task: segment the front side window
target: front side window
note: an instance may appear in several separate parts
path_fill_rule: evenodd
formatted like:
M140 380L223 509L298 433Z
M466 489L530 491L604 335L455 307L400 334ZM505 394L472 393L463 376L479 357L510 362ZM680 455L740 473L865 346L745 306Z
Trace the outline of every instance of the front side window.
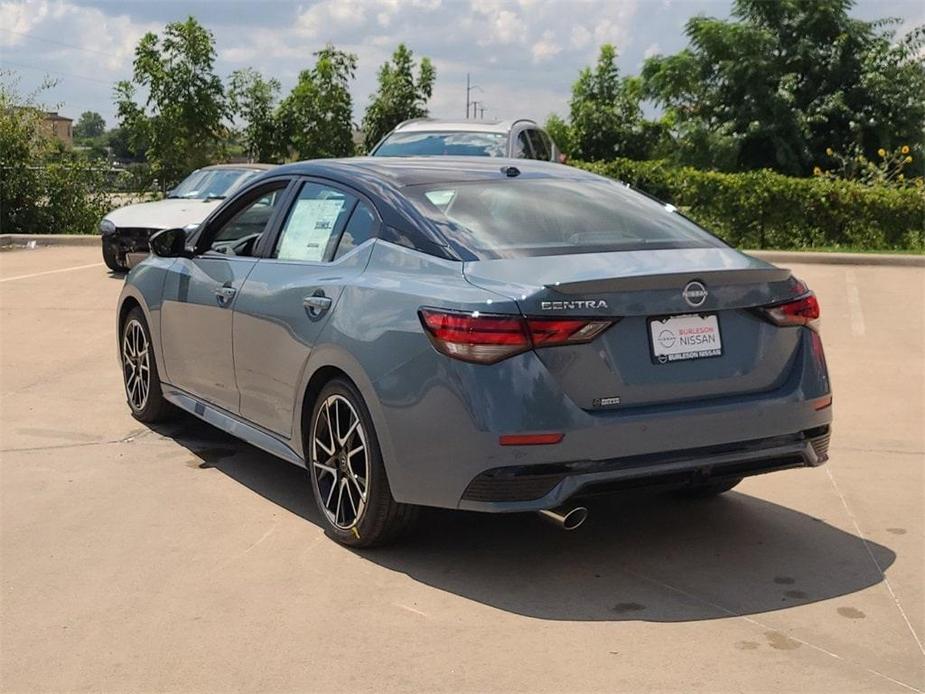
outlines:
M206 169L196 171L191 174L170 192L168 198L197 199L222 199L259 173L259 171L242 169Z
M391 134L374 152L372 156L480 156L505 157L506 136L501 133L469 132L400 132Z
M285 189L285 183L281 182L277 187L263 193L247 204L221 225L213 235L208 250L225 254L240 255L250 255L258 240L265 230Z
M452 232L456 241L482 259L650 249L724 247L720 241L673 209L616 182L581 179L540 179L507 179L406 187L405 192L422 213Z
M304 183L289 212L278 242L275 257L282 260L320 262L331 257L334 245L340 236L357 201L356 197L338 189L315 183Z

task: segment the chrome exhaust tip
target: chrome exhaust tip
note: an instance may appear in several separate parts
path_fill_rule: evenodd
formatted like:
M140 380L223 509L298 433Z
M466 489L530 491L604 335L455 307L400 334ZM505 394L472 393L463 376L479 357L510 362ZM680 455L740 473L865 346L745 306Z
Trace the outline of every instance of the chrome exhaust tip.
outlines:
M555 509L545 509L537 512L539 515L563 530L570 531L576 530L584 523L588 516L588 509L583 506L576 506L574 507L563 507Z

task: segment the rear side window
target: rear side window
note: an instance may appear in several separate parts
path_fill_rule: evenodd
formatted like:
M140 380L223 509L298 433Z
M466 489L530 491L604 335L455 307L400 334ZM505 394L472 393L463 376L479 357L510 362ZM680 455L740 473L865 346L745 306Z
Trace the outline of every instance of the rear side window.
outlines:
M334 259L339 258L374 236L377 225L376 217L368 205L361 201L356 206L341 236Z
M725 247L720 241L680 214L671 206L660 203L619 183L603 180L547 178L543 179L506 179L407 187L406 194L425 216L429 216L454 235L454 240L482 259L650 249Z
M517 135L514 141L512 155L513 158L532 158L530 148L527 137L526 131L522 130Z
M544 133L536 129L531 129L527 131L534 154L534 159L548 161L550 160L550 149Z
M289 211L279 239L275 255L278 259L319 262L329 258L333 247L345 226L358 198L338 189L314 183L305 183Z

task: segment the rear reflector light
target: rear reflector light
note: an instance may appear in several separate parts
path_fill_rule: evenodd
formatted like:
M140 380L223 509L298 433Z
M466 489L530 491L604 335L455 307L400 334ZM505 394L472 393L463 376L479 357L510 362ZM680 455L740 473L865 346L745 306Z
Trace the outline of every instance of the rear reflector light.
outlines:
M544 434L527 434L503 435L499 437L499 441L500 445L505 446L533 445L548 445L560 443L564 437L564 433L548 433Z
M781 304L762 308L764 313L774 324L781 326L805 326L818 330L818 321L820 317L820 307L814 292L809 292L798 298Z
M828 395L817 399L813 402L814 410L819 411L825 409L831 406L833 401L832 395Z
M426 332L437 349L448 356L475 363L490 364L536 347L544 347L590 342L614 323L609 320L559 319L524 318L519 316L474 313L460 313L429 309L421 309L419 313Z

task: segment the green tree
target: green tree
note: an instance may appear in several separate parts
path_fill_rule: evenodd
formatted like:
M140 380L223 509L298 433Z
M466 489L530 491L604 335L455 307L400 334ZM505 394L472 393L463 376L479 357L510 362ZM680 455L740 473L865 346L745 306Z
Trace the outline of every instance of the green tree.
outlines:
M147 147L146 141L133 138L131 133L125 127L117 127L109 130L105 135L106 144L110 149L111 153L114 158L124 162L141 163L145 162L145 155Z
M569 155L588 161L612 159L618 157L637 159L649 157L657 146L661 137L661 128L644 120L640 104L642 97L642 84L638 78L620 76L616 62L618 53L612 44L603 44L596 66L583 68L573 86L570 104L570 122L566 132L560 119L551 122L553 129L559 132L558 137L570 148Z
M371 150L383 136L404 120L428 116L427 103L431 97L436 76L435 68L427 56L421 59L416 80L414 76L415 63L413 53L403 43L398 46L390 60L381 66L378 75L378 92L372 95L363 119L364 143L367 150Z
M44 121L45 108L38 100L41 93L53 84L47 82L35 93L23 96L19 93L17 80L4 73L0 82L0 233L93 233L108 208L105 168L64 147L52 137Z
M121 127L128 129L135 147L146 142L148 159L164 190L193 169L214 162L222 157L223 121L228 111L221 81L214 72L215 51L213 35L191 16L186 21L167 24L162 39L150 31L141 39L135 51L133 80L119 82L116 86L116 100ZM147 94L144 104L136 102L136 92L140 86Z
M678 140L678 156L688 163L725 169L771 168L788 174L805 175L825 159L826 148L847 152L859 148L870 158L880 148L891 150L904 144L920 143L925 115L925 64L923 60L921 27L910 33L902 42L893 43L892 20L865 22L848 16L854 0L735 0L730 21L698 16L686 23L690 47L672 56L657 56L645 61L643 76L647 95L665 109L665 122Z
M304 159L351 156L354 152L352 110L352 98L349 91L349 83L354 77L357 65L357 55L337 50L330 44L314 54L316 61L313 69L301 71L297 84L280 105L278 119L283 134L285 150L298 159Z
M75 139L83 140L97 138L103 135L105 131L105 122L103 118L98 112L86 111L79 118L73 129L73 134Z
M246 154L252 161L263 162L277 161L278 141L277 130L278 126L274 111L281 84L274 78L266 79L257 71L252 68L245 68L235 71L230 77L228 91L228 102L231 113L241 120L243 124L238 133Z

